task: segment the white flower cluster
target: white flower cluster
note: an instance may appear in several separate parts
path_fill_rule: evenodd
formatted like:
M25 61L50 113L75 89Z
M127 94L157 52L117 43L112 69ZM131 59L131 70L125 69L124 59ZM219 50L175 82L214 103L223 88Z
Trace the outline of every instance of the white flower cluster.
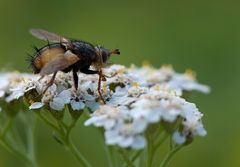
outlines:
M173 139L176 143L181 144L185 143L188 137L192 137L196 135L203 136L207 134L204 129L201 121L202 115L193 103L189 103L180 96L186 91L196 90L205 93L209 92L209 87L198 83L192 74L178 74L169 66L164 66L159 69L155 69L149 66L145 66L141 68L137 68L133 66L129 68L119 65L113 65L103 70L106 76L112 76L102 83L102 94L107 103L104 105L100 102L97 90L98 82L98 75L86 75L79 72L79 89L75 90L73 86L73 82L71 73L58 73L54 83L41 98L40 100L32 103L29 108L32 109L38 109L45 106L57 111L62 111L67 104L75 111L81 110L88 107L92 113L90 117L85 123L85 125L92 125L104 128L104 133L107 145L117 145L121 147L131 147L137 149L145 148L146 140L143 134L151 124L163 121L171 123L181 120L181 127L174 132ZM0 74L0 97L9 103L20 98L33 89L39 94L41 94L50 80L50 76L44 78L40 81L37 80L39 76L27 74L8 73L6 74Z

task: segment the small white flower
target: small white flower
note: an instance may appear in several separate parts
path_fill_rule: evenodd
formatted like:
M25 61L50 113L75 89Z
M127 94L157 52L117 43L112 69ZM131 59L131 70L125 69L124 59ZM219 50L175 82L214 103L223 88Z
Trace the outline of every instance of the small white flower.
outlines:
M16 89L12 90L14 89L10 90L13 92L7 97L6 96L6 101L9 102L14 101L12 100L16 100L23 96L25 92L22 88L18 88Z
M182 111L181 104L179 104L176 100L175 102L172 98L170 102L170 100L162 99L160 102L162 107L161 112L162 110L162 117L165 121L170 122L174 122L176 120L177 116L181 114Z
M91 118L87 120L84 124L87 126L92 124L98 127L104 127L106 129L110 129L114 127L117 123L121 121L123 117L125 117L124 113L123 113L116 108L115 107L111 107L106 105L103 105L91 115Z
M127 95L120 96L115 94L114 93L109 101L107 101L107 103L108 105L113 106L125 106L129 105L133 102L136 101L136 98L132 97L128 97Z
M145 147L146 143L145 138L137 133L135 130L135 129L131 123L119 123L115 128L108 130L105 131L106 144L111 145L117 145L124 148L131 147L137 149L141 149Z
M104 74L110 75L110 76L125 72L127 70L125 66L121 65L113 64L115 65L113 65L109 68L105 68L103 72L104 72Z
M21 97L27 92L35 88L36 88L36 87L33 81L27 81L29 82L23 81L22 81L18 83L15 87L10 89L10 93L11 91L10 95L6 97L6 101L8 102L12 102L11 101L19 99Z
M133 86L128 89L128 96L133 96L134 97L138 96L147 92L148 90L146 87L142 87L138 86L139 85L135 82L133 82Z
M210 88L208 86L198 83L195 79L195 78L186 74L178 74L176 73L171 79L168 83L169 87L172 89L179 89L187 91L190 91L194 90L204 93L208 93L210 92Z
M71 93L70 90L65 90L63 91L58 95L51 100L49 104L51 108L55 110L60 111L64 109L65 104L69 104L70 102L71 97Z
M147 122L154 123L159 121L161 117L160 107L160 103L157 101L152 100L143 98L144 99L139 99L138 101L133 104L132 103L132 108L133 108L130 113L133 118L136 119L144 118Z

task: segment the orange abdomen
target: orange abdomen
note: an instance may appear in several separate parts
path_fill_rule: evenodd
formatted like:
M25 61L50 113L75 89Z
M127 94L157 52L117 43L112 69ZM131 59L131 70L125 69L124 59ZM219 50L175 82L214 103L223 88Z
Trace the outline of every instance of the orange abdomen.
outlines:
M49 62L54 60L58 57L64 54L66 50L65 50L64 46L63 46L59 43L53 43L55 44L50 44L46 46L45 46L37 51L35 55L32 59L31 62L31 66L35 74L40 72L43 67Z

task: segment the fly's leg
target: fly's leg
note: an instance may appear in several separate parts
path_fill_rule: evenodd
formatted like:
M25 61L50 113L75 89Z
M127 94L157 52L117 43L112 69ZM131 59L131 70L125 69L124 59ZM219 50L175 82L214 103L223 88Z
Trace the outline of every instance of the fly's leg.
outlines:
M79 79L76 71L73 71L73 77L74 85L76 92L78 89L78 81Z
M37 80L40 81L46 76L42 75L43 76L39 76L41 77Z
M104 78L111 78L115 77L118 73L116 73L110 76L102 74Z
M100 97L100 98L105 105L106 103L102 95L101 90L101 83L105 78L102 73L102 71L99 71L99 75L98 86L98 93Z
M104 75L103 76L101 69L100 71L96 71L90 70L88 68L84 68L80 70L82 73L89 74L98 74L99 75L98 86L98 90L97 88L99 96L103 103L106 104L106 103L102 95L101 90L101 83L102 81L106 81L106 79Z
M55 72L52 77L50 81L47 85L45 89L44 90L40 95L44 95L50 86L52 86L52 85L54 82L57 72Z

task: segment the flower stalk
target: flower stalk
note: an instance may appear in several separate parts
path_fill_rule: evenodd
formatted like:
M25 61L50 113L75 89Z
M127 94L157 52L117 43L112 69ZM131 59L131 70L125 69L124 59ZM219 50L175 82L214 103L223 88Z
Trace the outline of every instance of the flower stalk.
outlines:
M184 146L181 145L176 145L178 146L174 146L167 154L164 158L159 166L160 167L167 167L175 154Z
M17 134L13 134L13 133L15 130L13 126L12 126L14 122L14 118L13 117L9 117L5 124L5 125L1 133L0 142L1 145L7 150L14 155L20 160L25 163L26 166L33 167L38 167L38 165L36 161L34 146L34 133L35 129L33 125L32 127L32 124L28 125L25 124L27 130L26 135L27 144L23 147L17 143L22 143L24 142L20 141L21 139ZM32 118L30 117L29 117L30 119ZM14 139L13 137L14 135Z

